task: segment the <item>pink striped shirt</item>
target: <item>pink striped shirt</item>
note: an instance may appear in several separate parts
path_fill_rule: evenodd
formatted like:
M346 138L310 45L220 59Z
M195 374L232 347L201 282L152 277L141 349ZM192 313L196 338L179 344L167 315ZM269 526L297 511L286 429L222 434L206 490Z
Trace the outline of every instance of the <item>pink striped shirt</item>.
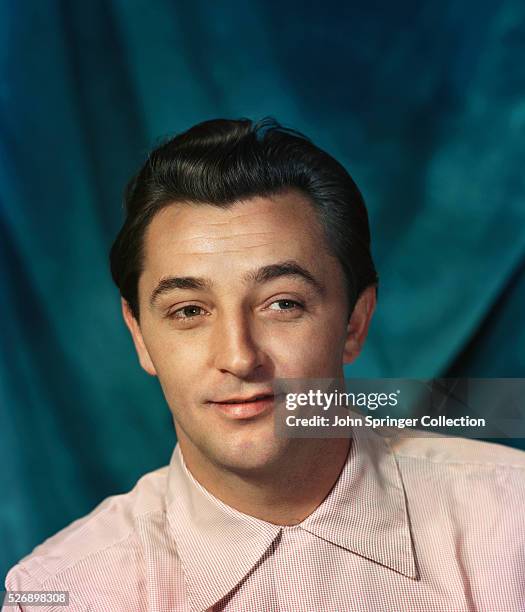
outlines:
M525 612L525 453L505 447L476 441L438 437L400 437L390 429L381 434L357 428L346 463L337 482L323 503L298 526L279 526L245 515L216 499L191 477L176 446L170 465L145 475L129 493L106 498L97 508L40 545L10 571L6 579L6 590L69 590L70 608L28 607L24 610L77 612L202 611L416 611L451 611Z

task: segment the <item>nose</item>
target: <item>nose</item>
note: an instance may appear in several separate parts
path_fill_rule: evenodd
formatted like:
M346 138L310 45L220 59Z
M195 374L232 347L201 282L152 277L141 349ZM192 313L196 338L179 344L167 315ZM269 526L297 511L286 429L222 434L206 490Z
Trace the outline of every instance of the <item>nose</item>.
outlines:
M215 331L213 352L214 366L222 372L231 374L239 378L248 379L264 363L264 354L258 343L253 327L253 323L249 321L249 315L240 312L234 315L224 316Z

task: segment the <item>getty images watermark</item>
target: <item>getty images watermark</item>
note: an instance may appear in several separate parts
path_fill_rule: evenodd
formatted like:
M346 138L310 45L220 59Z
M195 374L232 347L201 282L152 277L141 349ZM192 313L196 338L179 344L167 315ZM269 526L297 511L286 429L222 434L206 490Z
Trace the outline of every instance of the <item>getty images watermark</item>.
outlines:
M276 407L275 414L277 435L287 437L340 437L351 435L352 428L361 427L375 429L394 428L404 435L442 434L475 438L525 438L525 379L475 379L471 378L437 379L390 379L309 379L280 379L275 382Z

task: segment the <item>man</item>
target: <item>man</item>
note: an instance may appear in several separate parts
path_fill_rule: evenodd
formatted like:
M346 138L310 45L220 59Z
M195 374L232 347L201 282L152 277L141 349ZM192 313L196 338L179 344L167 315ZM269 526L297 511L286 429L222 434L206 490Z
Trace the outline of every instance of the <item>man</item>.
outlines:
M524 500L524 453L496 445L441 437L411 438L356 429L350 438L279 438L274 431L275 401L273 382L278 379L341 379L344 365L355 361L364 343L376 302L377 277L371 256L367 213L358 189L342 166L304 137L273 122L213 120L198 125L155 149L126 192L127 218L111 252L112 273L122 295L122 311L143 369L159 380L173 416L178 440L170 465L142 477L130 493L108 498L91 513L46 541L10 571L5 584L9 591L69 591L71 610L121 611L282 610L436 611L485 610L525 610L525 527L521 516Z

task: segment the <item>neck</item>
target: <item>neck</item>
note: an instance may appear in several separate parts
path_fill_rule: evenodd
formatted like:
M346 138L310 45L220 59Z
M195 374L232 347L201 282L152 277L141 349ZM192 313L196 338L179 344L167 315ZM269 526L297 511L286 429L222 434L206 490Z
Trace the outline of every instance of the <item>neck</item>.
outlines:
M330 492L337 480L345 463L349 451L350 439L307 439L295 440L290 452L280 459L275 467L267 470L245 471L233 470L209 461L203 462L201 457L188 442L179 438L179 442L186 466L196 480L213 495L229 506L244 513L268 522L280 525L294 525L300 523L318 507Z

